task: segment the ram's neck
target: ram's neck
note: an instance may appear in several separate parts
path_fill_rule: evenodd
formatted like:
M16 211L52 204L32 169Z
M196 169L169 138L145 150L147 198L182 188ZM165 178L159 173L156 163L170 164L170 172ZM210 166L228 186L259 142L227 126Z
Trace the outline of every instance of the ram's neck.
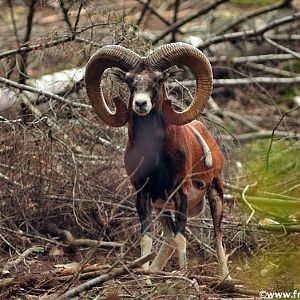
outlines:
M160 152L166 137L166 126L162 116L158 111L154 110L145 116L140 116L136 114L132 114L128 129L129 137L129 141L132 147L138 148L142 153L153 152L151 151Z

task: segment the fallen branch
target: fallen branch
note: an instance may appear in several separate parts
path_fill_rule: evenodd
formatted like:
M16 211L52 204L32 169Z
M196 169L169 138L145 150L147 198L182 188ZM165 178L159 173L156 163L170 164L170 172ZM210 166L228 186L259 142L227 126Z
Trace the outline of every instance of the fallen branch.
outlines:
M52 99L54 99L60 102L71 105L75 107L79 107L84 108L91 109L91 106L86 104L68 100L67 99L49 92L39 89L33 87L25 84L20 84L14 81L1 77L0 78L0 83L1 83L14 88L34 93L39 95L43 95L45 97Z
M222 140L226 140L229 141L233 140L237 140L240 142L245 142L250 141L256 139L260 139L271 138L274 134L274 137L280 138L299 139L300 139L300 134L293 133L284 131L277 131L274 133L271 131L262 131L258 132L255 132L237 135L234 135L234 139L232 135L226 135L222 136Z
M137 259L121 268L114 269L111 271L105 274L99 276L80 285L71 289L65 293L59 296L55 295L49 297L48 300L52 299L61 300L66 300L79 295L79 294L83 292L91 289L96 286L103 284L105 282L115 278L122 275L129 273L129 271L135 268L139 267L150 260L154 258L155 254L153 251L152 253Z
M240 85L259 84L285 84L300 83L300 76L296 76L298 77L283 78L269 77L257 77L247 78L225 79L214 79L213 82L214 87L223 86L235 86ZM187 87L196 85L194 80L185 80L180 82L180 84L185 86ZM178 83L172 82L168 85L171 87L175 87Z
M209 57L208 58L211 64L219 63L234 64L240 64L252 62L263 62L273 60L277 61L294 59L294 56L291 54L264 54L266 55L261 55L243 56L239 57L229 56Z
M265 65L261 64L251 63L253 62L248 62L246 65L246 67L249 67L253 69L265 72L270 74L282 76L289 77L291 77L299 75L298 73L282 70L278 68L269 67Z
M296 210L300 209L300 201L295 200L291 200L274 198L266 198L255 196L247 196L247 200L253 205L260 207L261 206L271 206L273 207L280 206L286 210Z
M112 242L100 241L91 239L75 238L73 236L69 231L65 230L57 230L59 234L63 235L64 237L66 242L71 246L81 246L96 247L115 248L120 248L124 245L122 243Z
M10 273L11 268L14 267L19 264L27 257L34 252L38 252L42 250L43 248L40 246L34 246L27 249L22 253L18 257L17 259L8 261L3 268L1 272L2 274L6 274Z
M258 229L262 229L264 230L280 232L286 233L300 232L300 225L293 225L275 224L259 224L258 227Z

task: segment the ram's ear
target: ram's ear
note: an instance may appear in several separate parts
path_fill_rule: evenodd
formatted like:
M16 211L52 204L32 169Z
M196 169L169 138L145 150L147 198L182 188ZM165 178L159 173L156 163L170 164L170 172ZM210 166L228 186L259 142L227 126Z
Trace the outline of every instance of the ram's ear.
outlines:
M183 72L183 70L179 68L175 65L173 66L172 66L164 71L164 78L165 80L170 79L177 79Z
M110 79L121 84L125 83L126 79L126 72L118 68L111 68L109 71L109 75Z

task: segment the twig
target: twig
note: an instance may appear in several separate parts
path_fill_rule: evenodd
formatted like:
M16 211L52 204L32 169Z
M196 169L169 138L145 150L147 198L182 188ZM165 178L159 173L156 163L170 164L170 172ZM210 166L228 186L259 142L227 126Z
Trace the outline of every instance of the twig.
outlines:
M81 293L101 284L102 284L107 281L122 275L126 274L132 269L140 267L142 265L150 260L154 258L155 254L153 251L152 253L137 259L128 264L121 268L114 269L107 273L86 282L76 287L71 289L65 293L59 296L55 296L55 298L48 298L49 300L51 299L62 300L66 300L79 295Z
M111 201L97 200L100 203L114 207L114 206L118 206L118 208L122 208L122 210L126 210L130 212L136 212L136 208L135 210L134 208L129 206L123 205L116 203L112 203ZM64 201L71 201L73 198L65 196L59 195L44 195L45 198L53 200L54 199L58 199ZM81 198L75 198L74 201L89 203L94 203L94 201L89 199Z
M181 20L179 20L175 23L171 25L152 41L153 46L154 45L158 43L158 42L170 33L182 26L195 19L202 15L208 14L207 13L223 3L227 2L229 0L217 0L217 1L202 9L201 9L193 14L192 14Z
M260 35L262 36L265 33L269 31L287 23L292 22L298 19L300 19L300 12L297 12L292 15L287 16L276 20L258 29L254 29L250 30L231 33L215 36L209 38L198 46L198 48L202 50L214 44L221 43L221 42L238 40L241 41L247 38L252 37L256 37Z
M204 249L212 255L212 256L216 257L216 251L211 247L207 244L200 240L198 238L190 229L189 227L186 227L187 232L193 236L193 237L198 243L201 247L206 248Z
M247 220L245 224L248 225L248 224L252 218L255 213L255 211L251 204L248 202L245 196L245 194L248 190L250 186L252 187L256 185L258 183L253 183L255 184L247 185L246 186L243 191L242 193L242 197L243 201L244 201L251 211L251 213Z
M78 153L82 153L83 152L82 148L78 145L74 143L67 133L63 130L62 130L60 125L53 118L49 117L47 117L46 122L46 124L54 130L58 135L63 137L61 138L66 141L67 141L70 146L70 148ZM20 97L22 102L37 118L41 118L42 117L42 113L28 100L26 95L24 93L20 95Z
M77 35L95 27L112 25L117 23L112 22L110 23L99 23L88 26L78 31L71 34L69 34L61 38L56 39L53 41L45 43L40 43L27 46L22 46L19 48L0 53L0 59L16 54L25 52L29 52L35 50L44 49L62 44L67 42L74 41L76 36Z

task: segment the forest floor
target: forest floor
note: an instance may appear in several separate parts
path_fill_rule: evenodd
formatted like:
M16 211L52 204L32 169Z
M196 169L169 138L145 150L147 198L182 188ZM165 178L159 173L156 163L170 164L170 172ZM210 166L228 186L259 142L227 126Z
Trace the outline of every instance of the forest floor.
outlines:
M22 88L17 88L16 105L2 112L0 122L0 299L56 299L75 288L82 288L74 299L257 299L268 296L261 291L295 293L300 300L300 204L299 172L300 143L299 82L265 84L251 79L260 77L275 78L298 78L300 71L299 58L292 57L286 60L269 60L258 63L234 64L234 58L239 57L281 54L281 50L253 38L244 41L213 45L204 50L211 62L216 80L211 102L201 118L214 134L225 156L226 164L224 172L225 188L224 235L233 282L229 284L220 282L217 260L213 244L213 228L207 203L203 215L189 220L187 226L188 254L188 270L178 270L176 254L170 261L163 272L150 274L152 285L146 285L143 279L145 275L141 269L130 265L139 258L139 224L134 204L134 193L124 169L123 156L126 139L126 128L110 128L99 121L89 105L82 80L61 85L59 95L71 102L61 102L41 95L32 101L33 94L26 94L32 105L24 100ZM18 82L22 71L22 60L26 61L26 77L32 79L64 70L85 66L90 55L103 44L120 44L144 55L167 25L148 11L142 19L140 1L128 0L121 4L108 1L87 1L83 7L77 29L92 28L52 47L39 47L25 55L1 55L9 50L18 48L27 32L29 6L20 1L13 2L13 10L3 1L3 15L0 20L0 76ZM67 23L75 24L80 11L79 1L65 1L65 7L59 6L60 1L42 1L35 9L30 37L23 46L56 42L71 35ZM220 7L180 28L186 34L176 33L175 40L207 40L222 27L216 20L225 25L239 15L261 9L260 5L246 5L240 1L225 1ZM297 6L275 10L263 18L250 19L249 27L264 26L273 20L300 11ZM164 18L173 22L173 1L152 1ZM195 1L185 1L177 14L178 21L185 18L202 7ZM189 103L189 92L194 92L191 85L184 89L181 85L171 89L172 96L177 97L178 103ZM161 231L157 221L153 221L154 253L161 245ZM293 28L285 27L275 34L299 34L299 19ZM247 85L229 84L226 79L237 80L241 77L251 80ZM123 93L119 87L107 81L106 92ZM0 107L4 104L4 87L8 87L1 80ZM299 42L290 40L288 46L299 53ZM230 53L226 60L218 61L224 53ZM269 6L279 1L266 1L265 6ZM204 7L216 1L203 1ZM209 29L211 34L203 37L203 32ZM139 30L134 24L141 18ZM12 24L12 11L14 12L15 28ZM191 79L188 73L181 81ZM90 280L100 280L94 286Z

